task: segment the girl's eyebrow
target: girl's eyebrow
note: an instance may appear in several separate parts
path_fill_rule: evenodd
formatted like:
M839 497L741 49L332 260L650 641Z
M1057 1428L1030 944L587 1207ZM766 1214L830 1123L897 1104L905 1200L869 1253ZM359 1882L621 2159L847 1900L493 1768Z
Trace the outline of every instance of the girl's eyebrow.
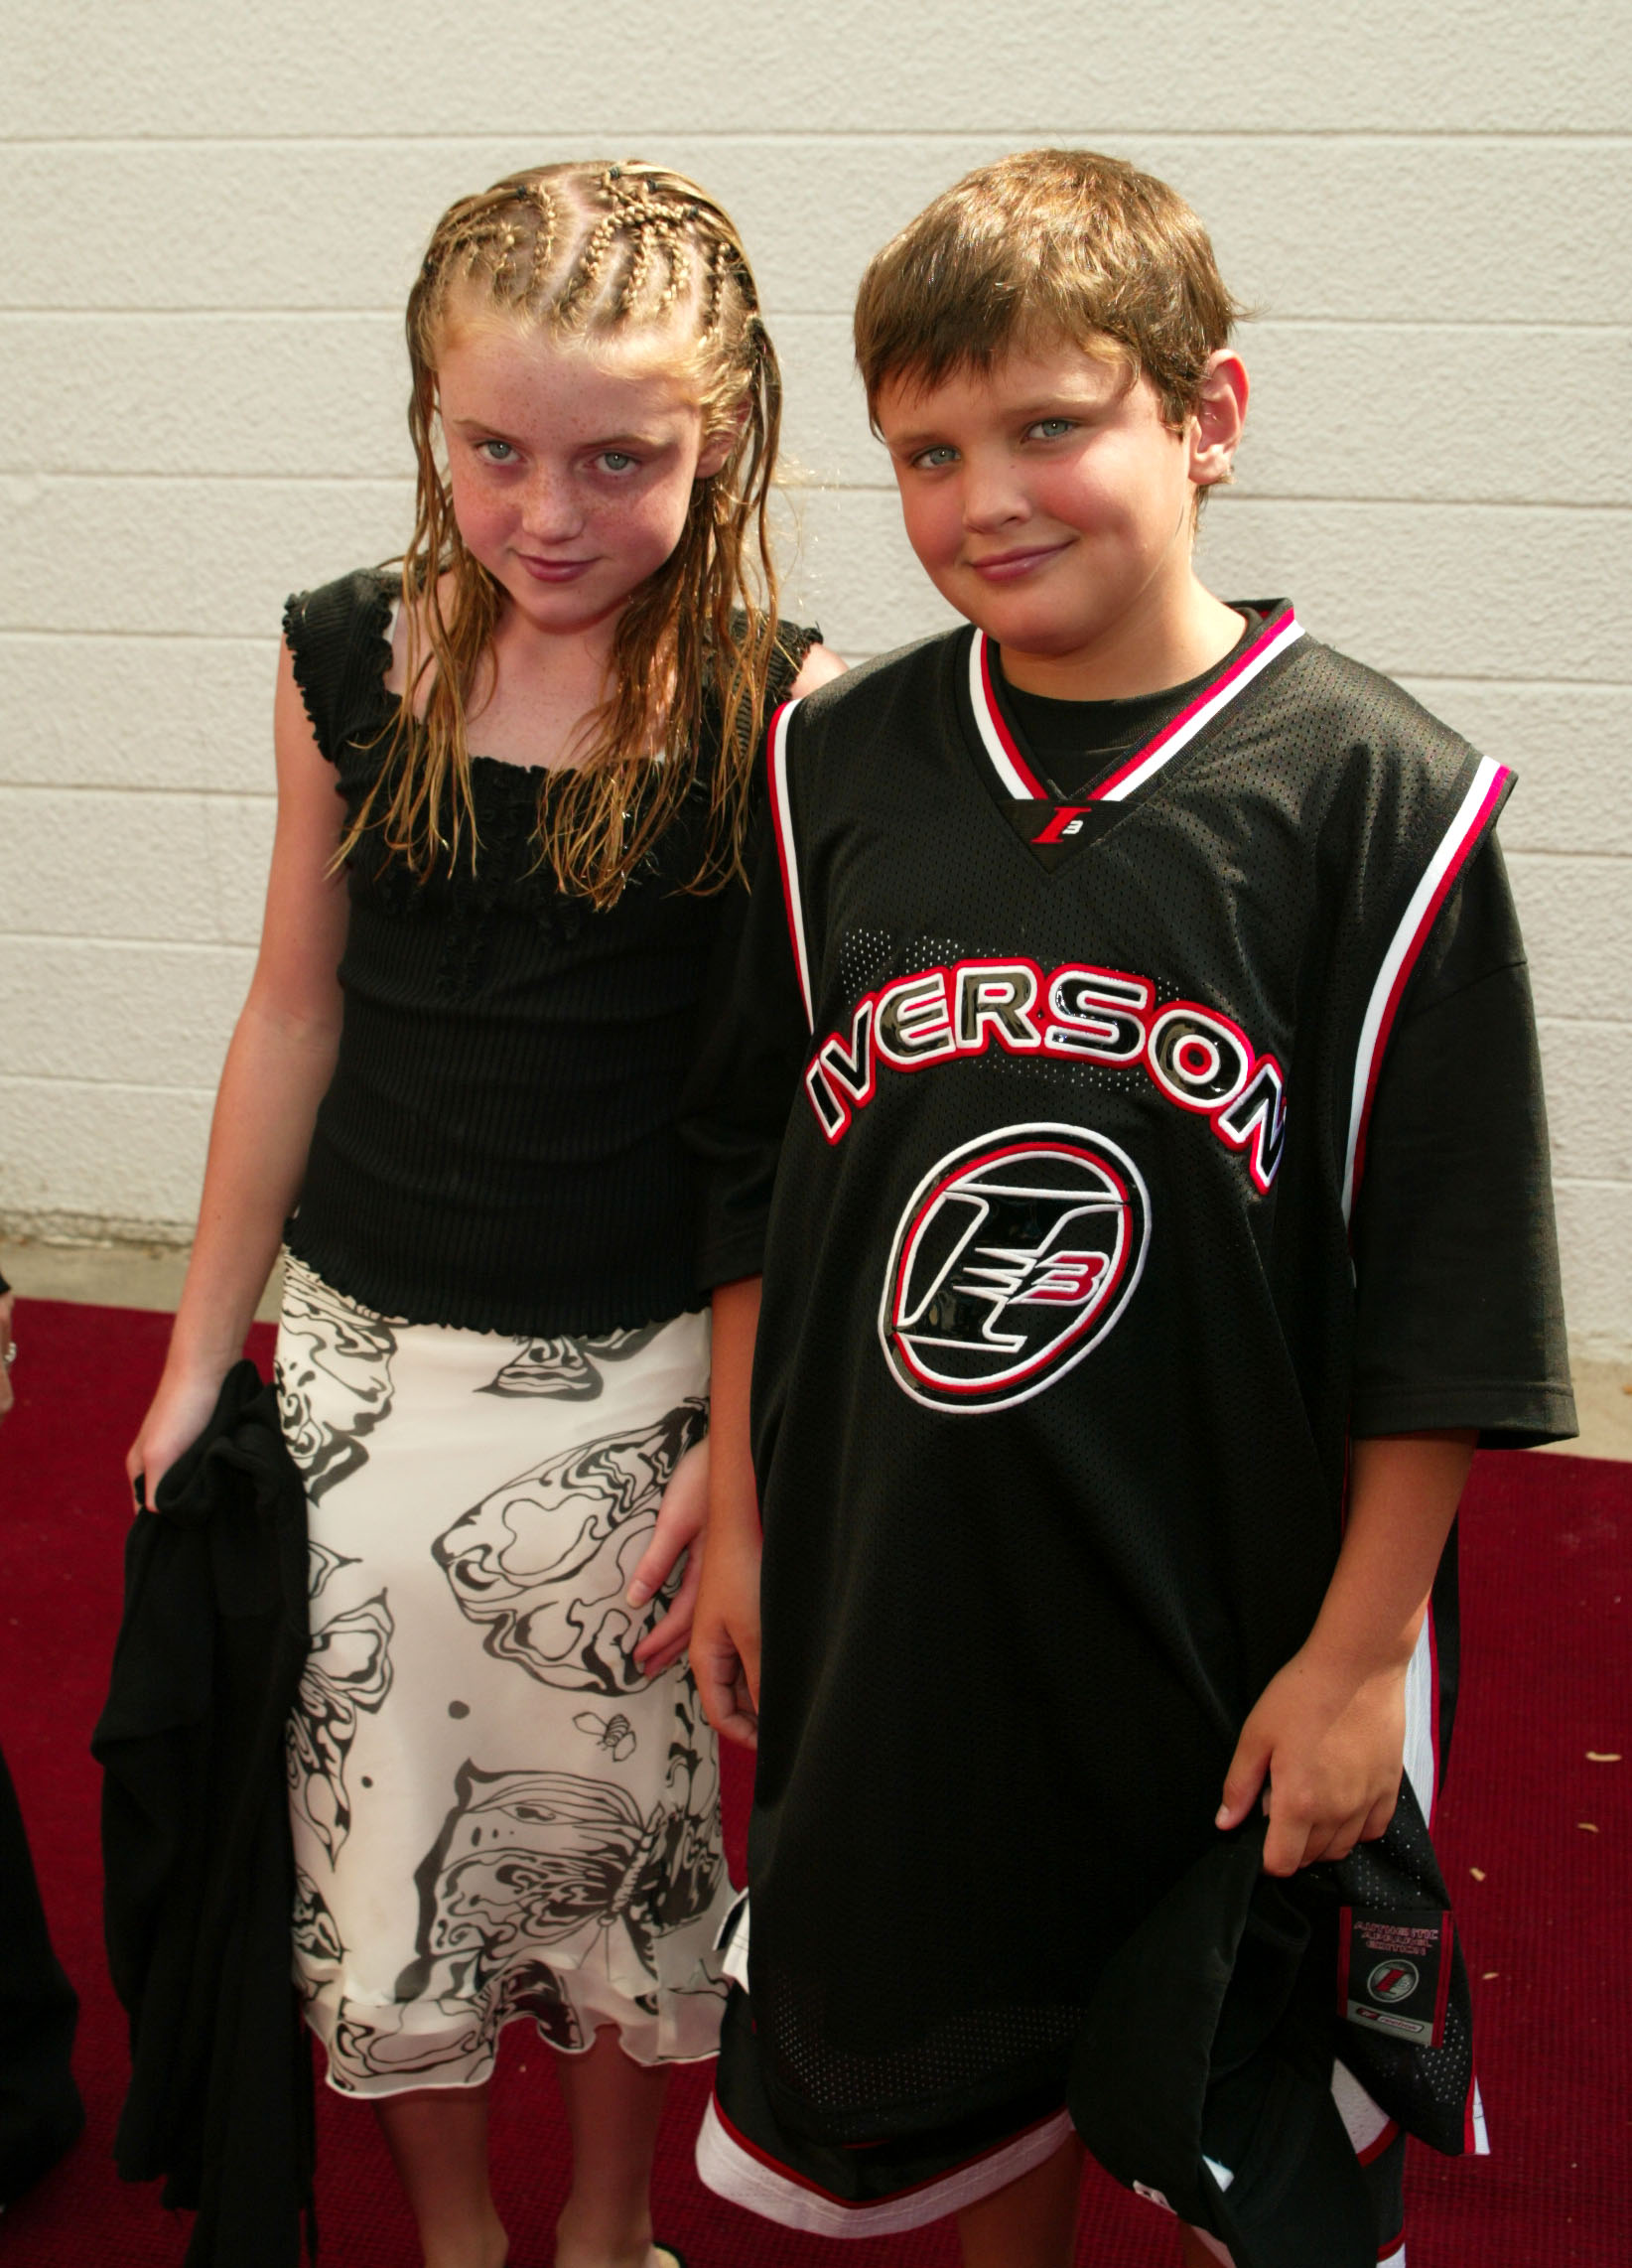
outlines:
M669 446L669 442L649 432L622 432L594 437L578 445L593 450L640 448L649 452ZM464 433L478 433L491 438L509 440L513 439L498 423L474 417L457 417L446 421L454 430Z

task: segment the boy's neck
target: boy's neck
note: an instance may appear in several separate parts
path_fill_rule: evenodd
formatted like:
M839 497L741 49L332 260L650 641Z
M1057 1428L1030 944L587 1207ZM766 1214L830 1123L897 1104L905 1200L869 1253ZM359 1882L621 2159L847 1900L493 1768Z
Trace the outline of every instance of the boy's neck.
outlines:
M1004 677L1018 689L1067 702L1135 698L1180 685L1212 668L1230 652L1242 635L1244 618L1210 594L1193 576L1164 605L1140 607L1105 629L1088 644L1067 652L1037 653L1004 642L1000 648Z

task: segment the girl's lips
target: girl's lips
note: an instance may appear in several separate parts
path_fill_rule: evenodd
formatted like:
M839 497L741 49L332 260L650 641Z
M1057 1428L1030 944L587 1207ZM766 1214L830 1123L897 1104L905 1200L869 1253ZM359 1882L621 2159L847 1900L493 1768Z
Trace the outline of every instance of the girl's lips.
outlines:
M1060 553L1066 546L1062 543L1019 549L970 560L969 564L976 573L992 582L1005 582L1018 579Z
M567 583L579 578L594 565L593 559L572 559L558 560L518 554L519 562L532 579L546 583Z

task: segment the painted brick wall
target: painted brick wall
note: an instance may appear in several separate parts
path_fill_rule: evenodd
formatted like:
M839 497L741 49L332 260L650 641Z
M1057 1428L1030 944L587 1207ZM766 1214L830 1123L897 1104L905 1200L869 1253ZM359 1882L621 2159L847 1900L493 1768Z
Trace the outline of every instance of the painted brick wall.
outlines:
M789 375L798 601L853 657L935 628L941 610L910 562L847 365L847 307L867 252L969 163L1047 139L1108 147L1171 178L1209 219L1228 280L1260 312L1242 342L1257 385L1240 486L1207 515L1205 571L1226 594L1291 590L1313 631L1383 667L1523 777L1503 828L1531 949L1550 1088L1570 1322L1602 1353L1632 1347L1632 1030L1615 976L1632 964L1632 803L1624 727L1632 522L1627 42L1613 0L1543 14L1514 0L1326 11L1270 0L1020 11L998 0L654 5L202 0L12 0L0 99L0 1219L173 1230L193 1213L213 1080L252 957L270 827L269 691L284 593L399 547L408 522L399 311L426 231L450 198L538 157L637 153L693 170L736 211L760 273Z

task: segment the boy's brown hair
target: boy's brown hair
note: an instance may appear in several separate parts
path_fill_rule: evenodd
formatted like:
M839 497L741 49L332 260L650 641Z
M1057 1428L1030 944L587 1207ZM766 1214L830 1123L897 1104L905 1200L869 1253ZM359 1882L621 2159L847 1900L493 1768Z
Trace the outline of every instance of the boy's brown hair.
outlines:
M1016 154L970 173L936 199L874 257L860 287L854 325L856 354L874 418L881 386L893 377L932 387L956 371L987 371L1004 353L1063 337L1095 353L1110 345L1156 392L1164 422L1178 429L1195 408L1209 355L1226 345L1239 309L1221 281L1208 235L1192 210L1167 185L1121 160L1085 151L1042 149Z

